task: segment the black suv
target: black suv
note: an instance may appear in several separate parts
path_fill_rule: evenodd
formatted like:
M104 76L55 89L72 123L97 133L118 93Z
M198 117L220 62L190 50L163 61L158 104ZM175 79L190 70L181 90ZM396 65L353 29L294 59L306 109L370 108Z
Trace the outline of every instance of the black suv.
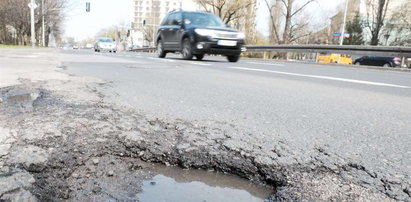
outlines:
M244 44L244 34L236 30L230 29L224 24L220 18L210 13L202 12L195 12L178 10L169 13L162 21L157 33L157 50L159 58L164 58L168 52L181 52L184 59L190 60L195 56L197 60L202 60L205 54L215 54L227 56L228 61L233 62L237 62L242 51L245 51Z
M354 64L357 65L366 65L375 66L394 67L400 67L401 65L401 58L395 57L386 57L368 56L364 56L355 60Z

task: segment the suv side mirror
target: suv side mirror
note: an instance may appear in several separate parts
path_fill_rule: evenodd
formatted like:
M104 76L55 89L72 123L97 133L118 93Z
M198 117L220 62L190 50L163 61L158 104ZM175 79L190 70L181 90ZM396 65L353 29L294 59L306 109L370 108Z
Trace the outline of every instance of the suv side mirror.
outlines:
M173 20L172 23L172 25L180 25L180 24L177 20Z

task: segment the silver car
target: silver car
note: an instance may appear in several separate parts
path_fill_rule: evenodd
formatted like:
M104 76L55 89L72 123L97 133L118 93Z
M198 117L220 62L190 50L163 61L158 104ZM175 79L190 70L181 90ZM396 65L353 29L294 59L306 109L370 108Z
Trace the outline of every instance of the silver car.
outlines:
M99 38L96 42L94 46L95 53L96 52L105 51L114 52L114 54L117 50L117 47L113 40L114 39L108 38Z

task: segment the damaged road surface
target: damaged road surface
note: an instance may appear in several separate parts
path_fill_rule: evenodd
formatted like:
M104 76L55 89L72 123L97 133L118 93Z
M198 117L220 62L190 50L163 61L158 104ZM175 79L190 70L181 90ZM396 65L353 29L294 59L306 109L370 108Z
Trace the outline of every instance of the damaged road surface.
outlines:
M27 49L1 49L0 70L0 201L331 201L411 201L411 135L411 90L407 89L300 78L290 76L233 70L229 64L217 58L199 63L174 59L159 60L148 54L127 53L127 57L82 51L70 51ZM302 71L336 77L342 75L370 81L378 79L404 86L411 86L411 74L404 73L310 65L300 68L295 64L286 64L281 71ZM236 65L245 67L251 64L245 59ZM260 62L261 68L278 68Z

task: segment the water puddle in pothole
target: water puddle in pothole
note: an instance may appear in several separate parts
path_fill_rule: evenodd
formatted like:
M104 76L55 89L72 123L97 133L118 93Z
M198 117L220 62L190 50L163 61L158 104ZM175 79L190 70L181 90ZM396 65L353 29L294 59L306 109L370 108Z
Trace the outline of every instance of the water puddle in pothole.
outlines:
M207 202L252 202L263 201L269 197L274 191L272 187L260 186L251 183L251 182L232 175L228 175L219 173L200 170L183 170L178 168L168 167L156 167L155 169L156 175L151 179L144 181L142 189L144 190L137 195L137 200L141 202L149 202L153 201L160 202Z
M12 90L2 95L0 95L1 101L9 105L24 107L32 107L35 100L40 97L40 92L38 91L16 90Z

